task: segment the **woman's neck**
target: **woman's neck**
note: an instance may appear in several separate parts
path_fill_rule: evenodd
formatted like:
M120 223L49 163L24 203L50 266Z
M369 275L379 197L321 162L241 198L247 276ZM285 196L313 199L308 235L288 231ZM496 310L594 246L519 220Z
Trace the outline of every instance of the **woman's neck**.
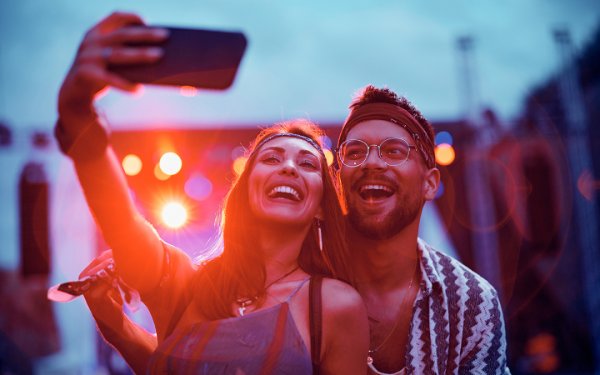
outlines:
M289 226L268 224L269 225L261 225L258 230L257 237L258 247L263 255L266 274L266 284L297 266L298 262L298 258L304 241L310 227L300 228L297 227L291 228Z

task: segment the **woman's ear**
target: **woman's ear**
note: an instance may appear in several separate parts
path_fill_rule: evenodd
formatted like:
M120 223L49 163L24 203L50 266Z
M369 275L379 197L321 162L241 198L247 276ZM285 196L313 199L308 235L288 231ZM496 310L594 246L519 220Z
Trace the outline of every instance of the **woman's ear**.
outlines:
M425 172L423 183L423 194L426 200L429 201L434 199L437 193L439 187L440 181L440 171L436 168L431 168Z

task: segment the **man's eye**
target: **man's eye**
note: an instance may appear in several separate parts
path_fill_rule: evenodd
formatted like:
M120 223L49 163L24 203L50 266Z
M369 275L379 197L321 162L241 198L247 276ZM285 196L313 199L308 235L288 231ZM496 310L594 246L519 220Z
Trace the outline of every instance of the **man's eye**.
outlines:
M351 149L346 151L346 157L352 159L356 159L361 158L365 155L365 151L361 149Z

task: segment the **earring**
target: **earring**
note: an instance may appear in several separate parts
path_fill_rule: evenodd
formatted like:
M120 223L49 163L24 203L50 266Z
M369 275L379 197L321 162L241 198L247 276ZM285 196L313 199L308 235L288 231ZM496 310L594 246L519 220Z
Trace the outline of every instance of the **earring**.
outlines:
M316 221L317 225L317 230L319 249L322 253L323 251L323 239L321 225L321 220L317 219Z

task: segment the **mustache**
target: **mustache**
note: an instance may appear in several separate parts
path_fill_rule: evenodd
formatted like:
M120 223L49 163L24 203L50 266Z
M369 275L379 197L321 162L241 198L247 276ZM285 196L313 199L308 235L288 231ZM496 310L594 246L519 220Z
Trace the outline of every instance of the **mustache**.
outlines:
M367 172L363 172L361 176L357 180L351 184L351 189L356 190L362 185L366 183L372 184L381 183L390 186L396 190L397 190L399 186L396 180L383 174L374 174Z

